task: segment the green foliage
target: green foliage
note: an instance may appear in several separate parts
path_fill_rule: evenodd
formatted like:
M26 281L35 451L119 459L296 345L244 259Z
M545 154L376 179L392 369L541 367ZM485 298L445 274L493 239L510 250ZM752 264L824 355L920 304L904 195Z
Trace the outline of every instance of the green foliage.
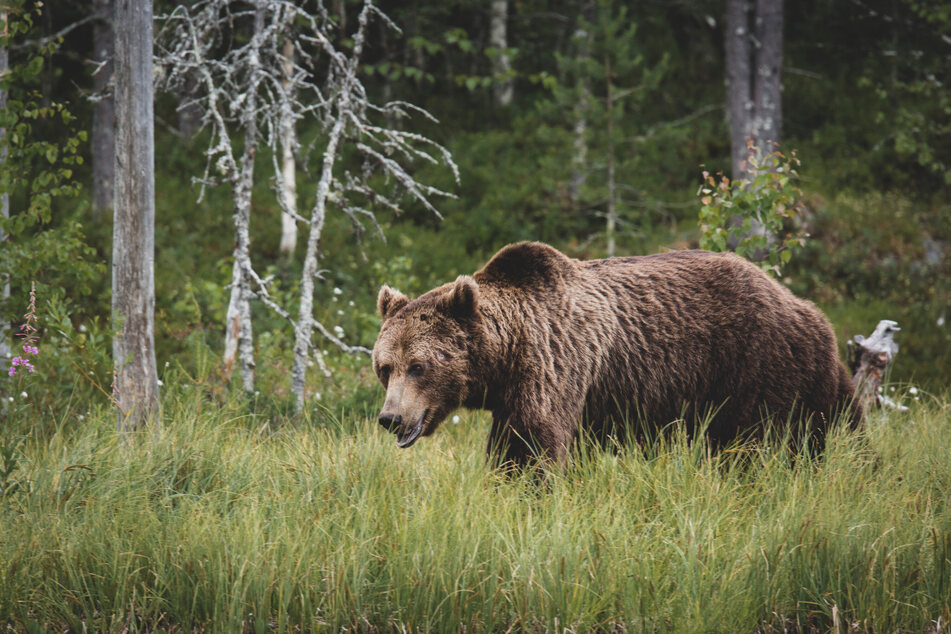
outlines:
M32 281L36 281L41 295L68 290L74 296L88 295L105 271L105 267L95 260L96 252L86 243L80 218L85 208L74 200L81 188L74 172L84 162L79 150L87 135L84 131L74 132L76 121L65 103L47 100L35 87L49 59L61 42L54 40L31 51L22 59L14 59L10 69L0 81L0 86L8 95L7 107L0 111L0 126L6 130L0 138L0 152L4 158L0 172L0 192L10 196L12 210L8 219L0 219L0 235L7 236L0 244L0 270L8 275L12 290L11 300L0 307L0 316L7 320L15 319ZM8 16L5 35L0 36L0 46L8 47L32 32L43 3L17 2ZM54 208L62 210L55 219Z
M372 419L313 411L301 427L275 427L271 411L251 411L238 395L214 396L204 378L169 370L161 423L123 444L108 412L93 413L78 425L65 416L50 435L23 441L21 470L32 487L0 504L0 622L15 629L236 631L338 630L503 631L601 630L706 631L833 630L837 618L867 631L925 631L951 610L951 505L946 492L951 473L951 423L945 398L925 399L905 415L873 415L865 432L832 434L823 459L789 455L781 443L739 446L710 458L703 443L688 443L681 430L647 445L602 452L584 444L564 474L551 474L541 486L532 476L507 478L486 470L483 451L488 419L465 414L411 451L400 451Z
M799 162L794 150L788 157L777 150L764 156L752 147L747 177L732 181L721 174L713 175L704 170L703 181L697 193L702 206L699 214L700 248L721 252L731 247L739 256L756 261L765 270L776 276L781 275L781 267L789 263L793 254L805 245L805 233L787 230L797 215L796 202L801 193L795 183Z
M897 320L903 331L897 337L900 347L892 374L905 380L913 380L933 389L944 389L951 376L951 287L951 260L943 253L944 245L951 241L951 207L943 199L919 202L897 194L856 194L839 192L827 200L815 195L807 198L806 206L810 211L806 219L810 237L805 247L785 272L790 276L792 290L818 302L836 326L841 344L856 334L869 335L880 319Z

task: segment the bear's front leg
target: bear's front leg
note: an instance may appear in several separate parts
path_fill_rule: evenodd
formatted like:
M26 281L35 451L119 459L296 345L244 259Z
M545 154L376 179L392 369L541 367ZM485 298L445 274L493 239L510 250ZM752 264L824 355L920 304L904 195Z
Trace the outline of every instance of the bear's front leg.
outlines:
M493 411L493 422L488 441L487 451L489 459L496 467L521 469L542 463L564 465L571 436L568 432L567 426L550 415L537 415L529 417L525 415L512 415L505 417Z

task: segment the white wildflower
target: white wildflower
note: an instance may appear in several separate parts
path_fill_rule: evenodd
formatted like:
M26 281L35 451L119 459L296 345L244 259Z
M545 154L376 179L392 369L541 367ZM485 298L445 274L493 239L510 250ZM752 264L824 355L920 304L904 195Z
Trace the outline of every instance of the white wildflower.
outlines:
M23 400L24 399L28 398L28 394L24 391L25 392L21 392L20 396Z
M86 324L80 324L79 328L77 329L82 333L88 332L87 331L87 327L84 325Z
M354 307L355 305L354 301L352 300L351 299L348 303L348 304L350 307Z
M13 396L9 396L8 399L9 402L13 402L14 401L14 397Z
M339 287L335 287L333 290L333 294L339 296L340 294L341 296L343 292Z
M338 337L342 337L344 336L344 332L342 328L338 325L339 326L334 326L334 332Z
M339 316L343 316L344 315L344 311L342 309L338 309L337 311L337 315Z
M458 415L454 415L452 418L452 422L456 424L457 424L460 422L460 418Z
M919 391L918 388L913 386L909 389L909 393L912 395L917 395Z
M159 379L158 381L157 379L157 384L159 387L163 387L164 385L163 381Z
M937 326L940 327L944 326L945 322L945 318L942 314L937 320Z
M308 359L307 362L307 367L313 367L314 365L314 363L312 359Z

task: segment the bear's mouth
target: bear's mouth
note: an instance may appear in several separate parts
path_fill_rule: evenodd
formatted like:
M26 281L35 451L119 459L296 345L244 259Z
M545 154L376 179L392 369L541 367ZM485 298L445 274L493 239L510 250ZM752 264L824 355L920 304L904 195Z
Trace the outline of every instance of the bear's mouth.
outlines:
M421 434L423 430L426 417L428 413L428 408L422 415L415 425L408 431L397 436L397 444L399 448L408 448L414 444Z

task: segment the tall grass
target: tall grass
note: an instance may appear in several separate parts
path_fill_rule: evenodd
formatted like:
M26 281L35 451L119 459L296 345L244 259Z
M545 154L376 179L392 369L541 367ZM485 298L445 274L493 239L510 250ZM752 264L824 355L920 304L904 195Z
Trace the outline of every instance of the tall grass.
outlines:
M236 402L213 406L192 390L167 396L162 423L126 442L115 435L109 411L80 422L60 420L51 436L26 440L20 476L30 487L0 502L0 621L17 630L140 631L167 629L218 631L320 630L495 631L519 630L738 631L828 630L931 631L951 618L951 412L945 400L870 423L866 432L832 434L824 457L792 456L777 446L744 445L714 457L677 435L643 447L580 450L564 474L507 478L485 468L486 420L471 414L404 452L373 423L361 417L320 415L308 424L273 429Z

